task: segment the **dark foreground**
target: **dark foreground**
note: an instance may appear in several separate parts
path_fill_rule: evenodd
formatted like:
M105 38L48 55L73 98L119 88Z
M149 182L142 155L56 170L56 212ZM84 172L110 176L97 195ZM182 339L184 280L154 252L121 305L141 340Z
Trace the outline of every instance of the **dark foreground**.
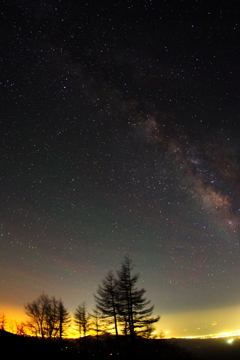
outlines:
M78 359L94 359L98 360L107 359L132 359L141 360L145 359L174 360L240 360L240 339L235 339L232 344L227 343L227 339L218 339L198 340L200 339L150 340L137 338L133 347L126 338L122 337L119 345L120 351L116 349L116 343L114 337L110 336L103 337L98 340L92 337L83 338L80 344L78 340L67 339L60 343L59 340L39 339L31 337L27 337L19 336L0 330L0 348L2 354L7 354L8 358L20 357L22 356L26 359L36 357L45 359L69 359L73 360Z
M200 360L240 360L240 338L234 337L236 338L228 338L206 339L179 339L175 340L176 344L192 353L196 354ZM232 344L227 341L233 339Z

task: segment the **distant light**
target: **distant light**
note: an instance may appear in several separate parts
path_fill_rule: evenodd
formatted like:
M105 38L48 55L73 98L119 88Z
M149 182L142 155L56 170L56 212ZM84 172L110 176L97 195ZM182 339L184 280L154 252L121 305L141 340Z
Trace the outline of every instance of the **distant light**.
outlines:
M231 339L227 340L228 345L229 344L232 344L234 340L235 339Z

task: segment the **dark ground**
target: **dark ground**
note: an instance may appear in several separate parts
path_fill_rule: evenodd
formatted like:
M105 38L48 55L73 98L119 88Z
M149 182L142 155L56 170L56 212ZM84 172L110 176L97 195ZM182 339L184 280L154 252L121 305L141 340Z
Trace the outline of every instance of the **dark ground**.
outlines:
M88 359L93 358L98 360L111 358L140 360L144 359L175 360L240 360L240 338L235 338L232 344L228 343L226 338L216 339L176 339L150 340L137 338L135 351L131 351L129 344L128 345L122 336L121 342L122 356L118 355L115 345L115 341L113 337L106 337L97 342L95 338L87 337L85 343L86 349L79 352L79 345L76 340L64 340L61 345L57 339L52 341L14 335L0 329L0 348L2 354L7 354L8 358L24 356L24 360L37 355L45 360L50 359Z
M196 354L200 360L240 360L240 338L235 337L233 342L230 345L227 341L231 338L204 339L183 339L169 340L175 342L179 347L184 348L190 352Z

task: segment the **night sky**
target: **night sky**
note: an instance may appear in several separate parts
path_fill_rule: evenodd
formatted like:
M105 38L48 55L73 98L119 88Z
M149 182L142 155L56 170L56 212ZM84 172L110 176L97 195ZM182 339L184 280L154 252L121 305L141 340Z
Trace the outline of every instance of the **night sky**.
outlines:
M90 312L94 306L93 294L110 269L117 270L125 256L130 256L140 276L138 286L147 289L146 296L155 306L154 315L162 315L157 330L169 331L169 336L182 336L214 333L239 329L240 313L240 171L240 65L239 2L235 1L168 0L120 1L23 0L19 1L4 1L1 17L2 36L1 55L1 137L0 294L0 308L9 318L21 315L24 321L24 304L33 301L43 292L61 299L71 313L85 300Z

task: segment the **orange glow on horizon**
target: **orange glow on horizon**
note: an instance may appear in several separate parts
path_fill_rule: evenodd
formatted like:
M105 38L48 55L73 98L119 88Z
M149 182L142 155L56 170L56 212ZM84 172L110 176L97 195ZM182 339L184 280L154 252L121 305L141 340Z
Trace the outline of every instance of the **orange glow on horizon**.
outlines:
M236 306L234 307L202 310L200 311L193 311L178 313L174 313L163 315L160 320L156 325L156 329L154 335L157 338L208 338L236 336L240 336L239 324L238 320L240 315L240 306ZM24 307L20 308L4 304L0 304L0 313L4 313L6 317L6 330L12 332L16 329L16 321L19 325L21 322L26 323L28 319L24 311ZM66 337L77 338L79 337L77 332L74 328L73 320ZM88 333L88 335L93 335L93 333Z
M24 321L24 320L26 317L25 312L24 314L24 309L22 309L18 307L11 306L4 304L0 304L0 313L4 313L6 317L7 323L10 319L15 321L15 320L19 322Z

